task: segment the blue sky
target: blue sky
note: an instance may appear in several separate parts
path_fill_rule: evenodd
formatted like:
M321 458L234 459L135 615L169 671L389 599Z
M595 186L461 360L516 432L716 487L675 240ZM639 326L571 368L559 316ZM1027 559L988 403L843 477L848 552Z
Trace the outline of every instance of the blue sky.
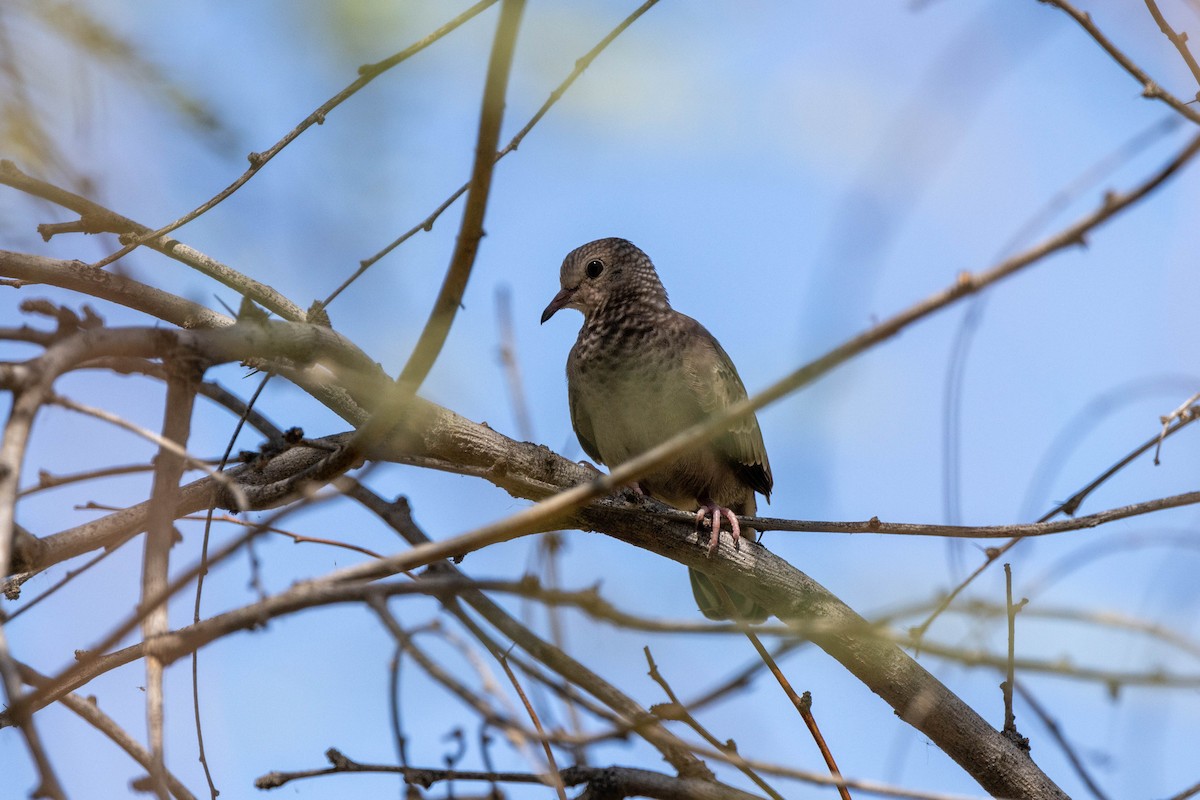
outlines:
M484 239L458 321L422 393L470 418L517 435L497 355L496 291L507 286L536 440L572 458L583 458L569 426L563 365L579 321L571 312L538 326L566 251L598 236L625 236L652 256L676 307L702 321L730 352L751 392L1011 250L1011 238L1037 218L1047 235L1095 207L1106 188L1128 188L1172 156L1190 132L1179 125L1046 218L1046 202L1131 138L1169 116L1063 14L1036 1L903 4L662 1L612 45L496 172ZM964 371L959 520L970 525L1024 522L1073 492L1157 430L1157 419L1200 387L1193 342L1198 177L1194 166L1076 249L1054 256L990 290ZM199 204L243 171L246 152L265 149L357 73L447 20L467 3L307 2L172 6L126 0L95 0L82 5L140 46L142 56L216 113L227 134L205 138L125 72L91 64L24 10L5 15L54 140L95 183L97 200L145 224L160 225ZM468 176L494 8L375 82L298 139L229 201L177 232L178 238L307 305L437 205ZM799 518L945 521L943 385L965 304L925 321L759 414L776 481L770 515ZM310 611L209 647L201 661L210 758L225 796L245 796L252 778L269 770L317 767L331 744L360 761L393 759L385 699L389 640L374 618L359 610ZM1050 574L1033 606L1115 612L1196 634L1195 549L1178 541L1196 525L1187 509L1021 545L1011 554L1017 591ZM1167 796L1194 782L1195 692L1128 688L1113 702L1103 686L1030 675L1027 680L1114 796ZM845 773L929 790L981 794L965 774L829 658L811 646L783 666L815 698L817 714ZM865 614L929 600L980 561L979 546L923 539L771 533L766 544ZM329 308L333 324L395 375L415 342L452 250L461 204L382 261ZM584 53L636 4L530 0L521 32L501 140L508 140ZM136 600L139 554L129 549L8 629L15 654L51 672ZM696 618L683 568L599 535L567 534L566 585L595 585L622 607L671 618ZM417 521L435 538L452 536L526 505L475 479L385 466L367 479L384 496L409 496ZM1195 662L1144 638L1028 618L1018 630L1025 655L1117 670L1195 672ZM760 678L749 693L706 712L704 723L747 753L819 771L817 754L776 688ZM27 476L149 458L149 444L55 408L44 413L26 464ZM39 719L73 797L117 793L138 770L65 711L48 708ZM1086 8L1137 62L1181 98L1196 94L1189 73L1140 5L1097 1ZM640 661L647 638L570 616L569 648L646 705L662 700ZM1158 468L1141 460L1090 498L1083 513L1192 489L1199 451L1190 431L1172 439ZM752 659L742 641L679 636L650 640L658 664L686 697ZM38 239L34 225L69 217L1 191L3 248L92 260L114 249L110 237ZM449 730L472 719L410 669L404 689L412 761L439 766ZM18 519L41 534L91 518L71 506L92 499L136 503L149 482L139 478L43 493L22 504ZM153 383L70 375L62 391L158 428L162 393ZM278 540L257 547L270 591L356 561L354 554ZM233 293L151 252L135 252L122 265L137 278L215 307L238 304ZM296 527L387 552L395 541L357 509L342 503L299 514ZM186 666L168 672L170 765L198 791ZM920 660L997 726L1003 718L995 671L958 667L926 655ZM345 427L307 396L278 382L264 400L275 421L319 436ZM132 665L90 685L104 709L140 733L143 673ZM533 543L519 540L471 556L465 566L476 577L519 577L531 564ZM1016 707L1039 764L1073 796L1085 791L1030 710ZM217 570L206 594L209 613L253 601L245 558ZM1004 628L945 617L931 632L940 642L1000 650ZM356 776L305 782L285 790L315 798L394 789L389 779ZM9 786L32 787L33 777L17 736L0 730L0 771ZM194 440L213 456L233 425L225 412L203 408ZM80 298L34 287L0 291L0 319L15 323L19 300L38 295L77 305ZM1115 398L1064 449L1055 438L1099 397ZM621 743L604 751L611 763L659 766L646 748ZM1003 572L992 568L967 595L1002 602ZM233 366L214 375L246 397L256 382ZM408 625L433 613L432 603L395 604ZM112 324L146 324L134 313L95 302ZM173 563L192 563L199 529L192 523ZM1182 29L1197 27L1187 5L1163 4ZM1043 477L1037 468L1053 446L1060 466ZM171 610L175 625L191 620L188 597ZM498 743L501 765L528 766ZM544 790L512 788L511 797L546 797ZM34 351L5 346L3 358L28 358ZM779 782L787 797L815 792Z

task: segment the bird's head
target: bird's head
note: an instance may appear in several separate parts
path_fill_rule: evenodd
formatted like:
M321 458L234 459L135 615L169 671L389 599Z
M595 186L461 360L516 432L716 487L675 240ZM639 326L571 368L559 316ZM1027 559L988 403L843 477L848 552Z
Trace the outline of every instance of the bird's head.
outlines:
M667 295L648 256L629 241L619 238L606 238L593 241L570 252L563 261L560 273L560 290L543 312L540 322L544 323L562 308L573 308L581 311L586 318L610 301L618 298L622 302L643 303L659 307L668 307Z

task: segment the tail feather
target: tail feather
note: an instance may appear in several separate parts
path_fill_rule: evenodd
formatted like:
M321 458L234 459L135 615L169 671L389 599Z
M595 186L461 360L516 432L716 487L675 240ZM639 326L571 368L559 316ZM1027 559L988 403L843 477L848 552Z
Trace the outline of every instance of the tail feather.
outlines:
M700 611L708 618L714 620L724 620L735 618L729 612L717 586L709 577L689 567L689 576L694 596ZM767 610L750 598L727 586L722 585L732 604L736 618L752 623L763 623L769 616Z

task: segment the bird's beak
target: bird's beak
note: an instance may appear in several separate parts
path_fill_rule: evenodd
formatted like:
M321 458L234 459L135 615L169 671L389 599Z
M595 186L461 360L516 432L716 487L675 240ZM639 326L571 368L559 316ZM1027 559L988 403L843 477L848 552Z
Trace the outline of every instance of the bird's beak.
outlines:
M558 292L545 309L541 317L541 323L543 324L555 314L559 310L568 305L575 293L575 289L564 288Z

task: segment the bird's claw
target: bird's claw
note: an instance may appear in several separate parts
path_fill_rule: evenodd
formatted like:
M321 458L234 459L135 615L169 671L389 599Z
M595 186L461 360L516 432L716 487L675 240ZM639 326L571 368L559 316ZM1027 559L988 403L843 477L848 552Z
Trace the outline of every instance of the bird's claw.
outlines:
M625 498L631 502L636 503L650 499L648 494L643 490L637 482L633 482L623 487L621 491Z
M713 504L705 504L696 513L696 525L698 529L704 522L706 517L711 516L711 536L706 553L710 558L719 548L720 533L722 520L727 519L729 523L735 550L740 550L740 526L736 516L730 509Z

